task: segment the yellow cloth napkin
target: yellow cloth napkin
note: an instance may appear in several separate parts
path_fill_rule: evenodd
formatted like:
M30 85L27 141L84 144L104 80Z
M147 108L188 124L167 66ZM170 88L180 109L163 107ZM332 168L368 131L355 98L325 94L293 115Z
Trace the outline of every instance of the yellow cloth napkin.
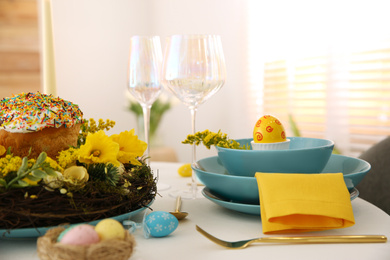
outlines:
M349 192L345 184L342 173L302 174L260 173L256 173L256 177L259 190L260 202L262 225L264 234L273 234L315 231L348 227L355 224Z

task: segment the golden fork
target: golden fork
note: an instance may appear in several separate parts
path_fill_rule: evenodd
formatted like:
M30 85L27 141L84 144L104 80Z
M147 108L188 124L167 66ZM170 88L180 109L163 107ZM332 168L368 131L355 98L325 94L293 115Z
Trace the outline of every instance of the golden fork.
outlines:
M308 243L312 244L317 243L384 243L387 241L387 237L383 235L348 235L326 236L314 236L286 237L265 237L239 241L232 242L226 241L219 239L208 233L198 226L196 224L196 230L209 239L215 243L224 247L234 249L241 249L245 248L253 243L286 243L303 244Z

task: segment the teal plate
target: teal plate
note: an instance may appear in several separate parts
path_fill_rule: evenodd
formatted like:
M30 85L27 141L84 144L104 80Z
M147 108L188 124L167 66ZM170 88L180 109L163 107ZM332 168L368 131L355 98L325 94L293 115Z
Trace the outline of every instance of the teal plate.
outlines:
M220 195L220 197L237 202L247 204L257 204L259 200L259 197L257 181L255 177L250 177L229 175L226 169L222 164L218 156L204 158L191 165L191 166L199 180L202 183L214 193ZM323 173L335 173L342 172L347 188L351 191L364 177L369 171L371 167L369 163L361 159L345 156L332 154L328 162L323 171Z
M260 205L258 204L247 204L230 201L219 196L215 194L209 189L206 186L202 191L203 196L216 204L228 209L235 211L253 215L260 215Z
M221 197L221 196L217 195L210 190L206 186L202 191L203 196L205 197L216 204L228 209L235 211L253 215L260 215L260 205L258 204L252 204L238 203ZM359 191L355 188L353 188L350 192L350 196L351 200L353 200L358 197L359 193Z
M0 229L0 239L3 238L29 238L43 236L49 229L54 228L53 226L51 227L27 228L14 229L12 230ZM131 212L116 216L110 218L114 219L120 222L127 220L136 215L142 212L146 209L152 205L153 201L146 206ZM91 222L77 223L71 225L83 224L86 224L95 225L101 220L96 220Z

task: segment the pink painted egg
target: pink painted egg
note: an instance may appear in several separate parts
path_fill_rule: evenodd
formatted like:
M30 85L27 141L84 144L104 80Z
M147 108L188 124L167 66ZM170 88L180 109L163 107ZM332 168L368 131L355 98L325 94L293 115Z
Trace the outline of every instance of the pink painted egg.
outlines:
M60 242L64 244L77 245L88 245L99 242L100 240L98 235L93 226L86 224L82 224L74 227L69 230L62 238Z

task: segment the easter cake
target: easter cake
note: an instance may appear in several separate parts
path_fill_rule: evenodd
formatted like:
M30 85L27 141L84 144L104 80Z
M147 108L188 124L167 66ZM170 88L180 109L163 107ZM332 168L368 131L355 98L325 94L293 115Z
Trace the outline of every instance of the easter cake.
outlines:
M38 92L36 93L23 93L7 98L3 98L0 102L0 144L6 148L12 147L12 153L23 157L28 155L36 159L41 152L45 152L48 156L54 159L58 154L58 152L66 149L72 146L76 146L81 124L83 120L83 113L76 104L51 95L42 94Z

